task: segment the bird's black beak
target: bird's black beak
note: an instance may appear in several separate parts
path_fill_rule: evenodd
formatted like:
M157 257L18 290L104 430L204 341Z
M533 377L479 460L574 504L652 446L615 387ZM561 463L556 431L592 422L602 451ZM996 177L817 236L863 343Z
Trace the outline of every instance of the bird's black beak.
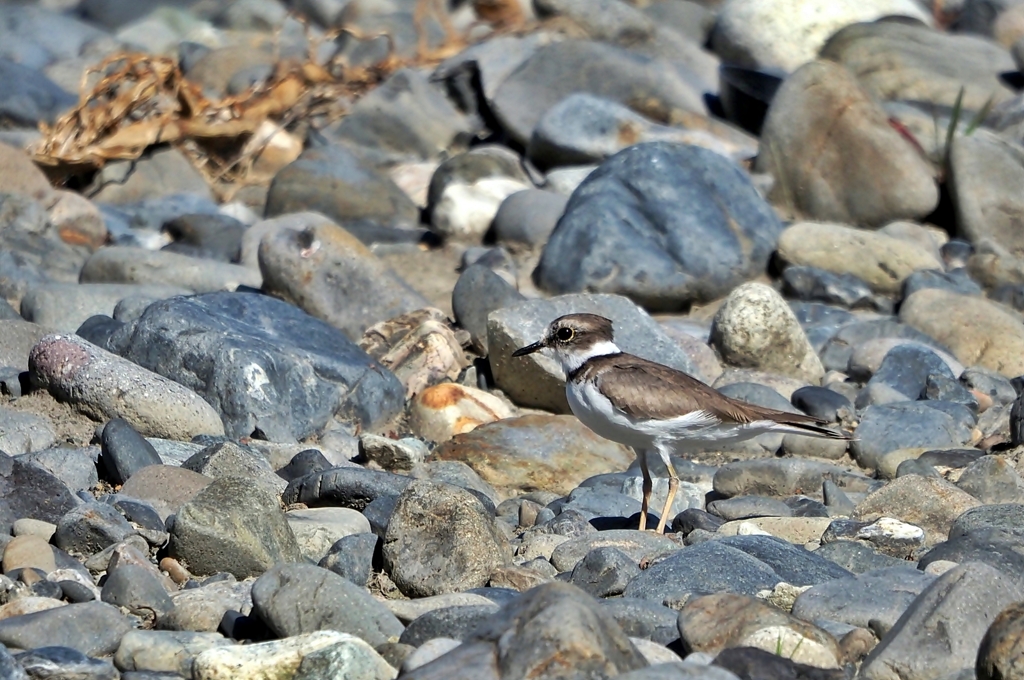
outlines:
M513 357L519 357L531 354L544 349L546 346L542 340L516 350L512 354Z

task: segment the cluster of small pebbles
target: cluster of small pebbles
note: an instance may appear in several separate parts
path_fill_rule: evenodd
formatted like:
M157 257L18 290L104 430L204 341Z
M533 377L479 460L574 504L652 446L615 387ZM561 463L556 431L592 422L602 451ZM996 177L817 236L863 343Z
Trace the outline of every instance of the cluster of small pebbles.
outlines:
M585 680L1021 680L1024 675L1024 99L1024 4L1000 0L0 0L0 679ZM77 100L86 69L124 51L169 56L211 101L259 87L294 57L382 70L384 81L341 103L340 120L285 120L255 167L264 178L223 193L178 145L154 145L138 159L108 161L85 182L54 185L29 150ZM771 435L673 462L682 480L664 535L638 531L642 479L632 451L593 434L568 412L560 368L544 353L511 358L558 316L578 311L611 317L622 349L686 371L730 396L777 409L805 412L854 433L852 442ZM656 463L652 510L662 509L669 487Z

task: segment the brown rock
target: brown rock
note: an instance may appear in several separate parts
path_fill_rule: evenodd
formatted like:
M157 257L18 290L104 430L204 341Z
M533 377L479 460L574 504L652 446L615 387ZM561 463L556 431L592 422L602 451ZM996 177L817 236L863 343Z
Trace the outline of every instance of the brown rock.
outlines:
M901 321L925 333L950 349L965 366L978 365L997 371L1010 378L1024 374L1024 330L1020 318L1001 305L981 298L966 296L938 289L924 289L911 294L901 305L899 316Z
M527 567L512 565L503 565L496 568L491 574L489 580L489 586L512 589L521 592L525 592L536 586L552 581L551 579L535 570Z
M1021 680L1024 676L1024 602L1017 602L1004 609L991 624L982 640L978 653L975 669L978 680Z
M931 164L889 124L888 115L844 67L830 62L814 61L802 67L786 79L774 98L762 131L761 150L755 167L776 177L770 199L809 219L878 226L896 219L922 217L930 213L938 203L939 194Z
M678 626L684 646L694 651L715 654L730 647L752 647L775 653L781 651L781 655L795 662L822 668L838 668L842 654L836 641L829 633L765 603L742 595L730 593L720 593L691 599L680 612Z
M597 474L623 470L632 463L634 456L626 447L598 436L572 416L527 415L483 425L466 434L457 435L434 451L434 459L464 461L501 494L507 497L539 490L567 494L586 478Z
M8 573L15 569L24 568L36 568L48 573L54 571L56 567L54 554L48 542L36 535L24 535L11 539L3 551L2 567L4 573Z
M163 519L175 513L186 503L194 498L200 491L211 483L213 479L180 467L163 465L152 465L137 471L121 488L120 494L150 502Z
M944 479L914 475L907 475L896 479L869 495L857 505L854 518L873 521L881 517L892 517L925 529L925 545L934 545L946 539L953 521L964 512L982 504L977 499Z

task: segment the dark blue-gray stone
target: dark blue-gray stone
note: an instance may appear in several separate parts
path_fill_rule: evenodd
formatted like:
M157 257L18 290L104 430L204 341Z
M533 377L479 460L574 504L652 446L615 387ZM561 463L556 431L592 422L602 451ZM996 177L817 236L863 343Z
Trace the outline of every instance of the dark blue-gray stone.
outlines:
M619 549L612 547L599 547L591 550L573 567L569 582L596 597L603 598L621 594L628 582L641 571L635 561Z
M64 482L40 467L11 457L0 451L0 502L0 528L9 535L11 522L20 518L33 518L56 524L63 515L78 505L78 500Z
M979 506L966 511L954 520L949 532L949 538L954 539L968 534L975 531L986 529L1002 529L1013 531L1024 528L1024 504L1006 503Z
M116 485L122 485L138 470L150 465L160 465L162 462L154 447L125 420L121 418L116 418L105 424L101 437L101 448L100 463L106 472L107 480Z
M6 122L11 123L16 127L35 127L41 122L52 124L61 113L77 104L77 97L65 91L39 71L0 57L0 123Z
M114 507L103 503L93 502L77 506L60 518L52 540L54 544L65 550L85 554L93 554L134 534L135 530Z
M948 540L933 547L918 562L918 569L924 569L931 563L942 560L955 562L961 564L968 562L983 562L997 569L1024 587L1024 529L1019 527L1013 528L990 527L976 529L961 535L953 536Z
M824 543L814 554L834 562L850 572L856 574L898 566L905 566L907 562L901 559L880 553L865 543L854 541L839 540L834 542Z
M101 592L102 601L119 607L123 607L135 615L154 616L158 619L168 613L174 606L163 585L150 570L136 564L122 564L108 574Z
M977 415L980 407L977 398L965 387L958 381L946 375L930 374L927 379L925 387L919 398L934 401L943 401L962 405Z
M721 499L710 502L707 506L708 512L727 521L759 517L789 517L793 515L792 509L780 499L760 496L745 495L726 499Z
M853 405L848 398L837 392L824 387L812 386L805 386L794 391L791 397L791 401L800 411L829 422L838 422L842 417L852 415L854 411Z
M412 480L412 478L383 471L366 469L359 467L336 467L309 475L291 482L281 496L284 504L303 503L310 507L327 506L346 507L361 511L371 502L382 496L398 496Z
M649 639L660 644L666 645L679 638L679 634L677 626L678 612L661 604L642 599L624 597L601 600L602 606L609 611L626 634L632 637Z
M164 224L161 230L173 239L171 243L163 247L162 250L225 262L237 263L240 257L242 237L248 227L238 220L227 215L199 213L179 216Z
M289 482L296 479L334 467L318 449L307 449L295 454L286 466L277 471L277 475Z
M962 295L977 296L983 296L983 290L976 282L972 280L965 268L958 268L950 271L932 270L919 270L912 273L903 281L901 299L905 299L919 290L933 288L945 290Z
M865 467L875 468L884 454L902 448L952 448L962 446L970 441L973 423L957 418L932 406L944 402L915 402L910 401L881 405L872 405L865 410L856 431L857 439L853 441L851 447L855 458Z
M493 311L519 303L526 299L523 295L489 267L482 264L475 264L466 268L459 277L452 292L452 306L455 317L460 326L469 332L474 343L485 355L487 351L487 317Z
M883 311L891 311L891 303L887 304L884 299L876 297L868 284L860 278L848 273L835 273L814 267L797 265L788 267L782 273L783 292L786 296L805 301L812 301L837 305L851 309L862 308Z
M360 586L366 586L371 576L377 547L380 540L378 536L372 533L363 533L346 536L335 542L317 565L329 570Z
M371 527L371 531L377 536L383 538L386 533L391 517L397 504L398 495L385 494L375 498L362 509L362 512L369 522Z
M890 350L883 359L878 369L868 382L869 385L876 384L886 385L902 394L909 400L917 400L927 386L929 375L939 375L955 381L956 378L946 363L934 352L916 345L898 345Z
M815 585L796 598L792 613L805 621L827 619L865 628L873 618L886 623L886 629L891 628L910 604L936 577L908 565L876 570Z
M721 539L722 544L738 549L757 559L774 570L781 580L796 586L811 585L851 575L849 571L805 548L774 537L757 535L745 536L738 535Z
M675 310L723 296L740 283L763 271L783 226L770 207L759 195L747 175L728 159L702 148L668 143L651 143L632 146L609 158L575 190L545 249L533 278L552 294L584 291L623 294L650 310Z
M335 417L369 427L386 422L404 407L404 387L392 373L375 361L337 329L283 301L264 295L222 292L163 300L150 305L138 320L113 331L106 337L85 337L91 342L103 346L147 369L181 383L203 396L221 415L228 437L253 436L274 441L294 441L320 432Z
M759 591L773 588L782 578L767 564L744 551L717 540L713 540L682 548L665 559L654 564L642 572L629 583L624 591L625 596L663 603L669 600L684 601L691 595L703 595L725 591L753 596Z
M849 323L841 326L819 351L824 367L828 370L838 370L844 372L848 371L850 358L854 348L870 340L882 338L896 338L916 341L927 346L950 353L948 349L929 336L892 318L882 318ZM867 380L871 376L854 374L850 376L857 380Z
M498 605L465 605L446 607L426 612L410 622L400 637L398 642L418 647L428 640L439 637L445 637L459 640L463 639L483 622L497 612Z
M43 646L17 655L16 658L22 669L33 678L48 678L72 680L118 680L121 676L111 661L91 658L77 650L61 646ZM4 680L8 680L13 676L3 675Z
M60 641L63 646L69 647L89 656L111 655L116 651L123 635L133 628L132 624L116 607L100 602L87 602L8 618L0 621L0 644L23 649L31 649L46 641Z
M726 521L721 518L697 508L689 508L679 513L673 520L671 526L673 532L681 534L685 536L697 529L714 532Z

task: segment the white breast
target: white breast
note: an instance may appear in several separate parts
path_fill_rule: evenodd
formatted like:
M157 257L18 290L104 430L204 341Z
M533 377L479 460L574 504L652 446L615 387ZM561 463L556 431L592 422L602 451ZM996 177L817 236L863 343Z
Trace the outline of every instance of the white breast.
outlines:
M599 391L594 383L589 381L580 382L570 381L566 383L566 396L573 414L588 427L602 437L633 447L645 448L653 444L653 437L637 428L633 420L623 413L614 408L610 401Z

